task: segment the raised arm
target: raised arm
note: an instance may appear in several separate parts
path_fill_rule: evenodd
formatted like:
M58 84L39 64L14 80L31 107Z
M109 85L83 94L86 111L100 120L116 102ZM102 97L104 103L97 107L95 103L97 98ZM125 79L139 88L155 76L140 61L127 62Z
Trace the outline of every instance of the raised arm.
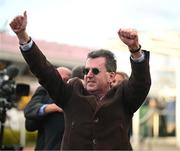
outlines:
M131 66L132 70L131 75L127 83L125 84L124 89L125 103L129 111L134 112L141 106L144 101L150 89L151 83L150 71L149 66L149 52L141 49L141 45L139 44L138 35L137 31L132 29L120 29L118 33L119 37L123 43L125 43L128 47L131 54Z
M27 22L27 17L26 10L23 15L17 16L10 22L10 26L11 28L17 36L17 37L19 41L21 52L24 58L29 66L32 73L37 77L39 82L48 92L51 97L55 102L57 105L62 107L67 102L70 95L66 93L70 93L71 92L67 90L67 85L63 80L61 76L55 67L49 62L41 51L35 43L26 32Z

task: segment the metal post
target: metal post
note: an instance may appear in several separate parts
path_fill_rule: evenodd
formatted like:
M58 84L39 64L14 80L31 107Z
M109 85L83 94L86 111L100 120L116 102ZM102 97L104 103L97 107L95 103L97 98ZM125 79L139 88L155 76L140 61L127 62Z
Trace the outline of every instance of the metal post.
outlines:
M25 124L25 120L24 116L23 111L19 111L19 117L20 131L20 142L21 146L23 146L24 147L26 143L26 137Z
M133 142L133 147L135 150L138 149L140 140L140 136L139 131L140 127L139 110L137 110L134 115L133 119L132 130L133 128L132 133L133 131L132 135L133 134L132 136Z
M180 92L179 94L180 90L180 68L176 68L176 85L177 83L176 90L176 143L179 148L180 146L180 117L179 119L180 111ZM178 66L176 67L180 66L180 61L178 61Z

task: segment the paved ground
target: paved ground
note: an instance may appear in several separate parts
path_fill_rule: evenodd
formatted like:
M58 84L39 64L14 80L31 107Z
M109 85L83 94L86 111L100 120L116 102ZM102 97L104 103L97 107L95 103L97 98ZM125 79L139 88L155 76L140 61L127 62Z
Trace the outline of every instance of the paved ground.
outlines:
M137 151L180 151L180 147L179 149L176 145L176 141L175 138L148 138L141 140L141 141L138 146L132 148L135 148L132 150ZM27 147L26 147L22 150L25 151L34 151L33 148Z
M175 138L152 138L154 139L150 138L149 139L147 138L143 140L142 140L138 146L139 147L134 148L134 151L180 151L180 147L179 149L176 145L176 141Z

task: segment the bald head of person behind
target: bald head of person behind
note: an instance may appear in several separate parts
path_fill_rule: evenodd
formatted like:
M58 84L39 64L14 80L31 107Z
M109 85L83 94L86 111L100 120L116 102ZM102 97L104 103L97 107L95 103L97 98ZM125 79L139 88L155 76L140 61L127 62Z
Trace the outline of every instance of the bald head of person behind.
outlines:
M64 82L65 81L66 82L71 78L72 72L69 68L65 67L58 67L57 70L61 76Z

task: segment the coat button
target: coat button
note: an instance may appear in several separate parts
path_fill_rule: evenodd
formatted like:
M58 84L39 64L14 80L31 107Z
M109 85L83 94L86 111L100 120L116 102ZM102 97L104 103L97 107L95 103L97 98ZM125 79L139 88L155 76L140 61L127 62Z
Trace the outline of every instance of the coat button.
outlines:
M72 128L74 128L75 122L72 122L71 126L72 124Z
M94 123L98 123L99 122L99 118L95 118L97 119L94 119Z
M93 144L96 144L96 139L93 139Z

